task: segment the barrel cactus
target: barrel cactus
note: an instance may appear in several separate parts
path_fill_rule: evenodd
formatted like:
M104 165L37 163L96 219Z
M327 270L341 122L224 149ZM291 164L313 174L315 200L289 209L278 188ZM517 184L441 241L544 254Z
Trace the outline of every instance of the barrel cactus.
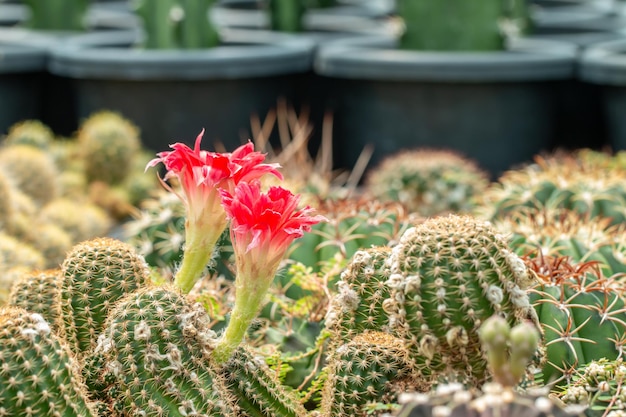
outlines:
M540 256L535 258L526 258L526 263L531 271L539 278L539 282L529 290L529 296L539 318L545 343L546 361L542 368L544 382L562 386L568 384L577 373L577 369L593 361L603 358L613 360L622 356L626 339L626 305L622 295L625 289L618 277L605 278L596 262L573 264L565 257Z
M138 129L134 124L117 113L109 111L102 111L93 114L81 124L78 134L78 140L85 164L85 171L88 181L102 181L112 185L122 182L131 170L134 156L141 146Z
M487 187L489 183L488 176L475 162L453 151L428 149L419 149L408 151L404 151L385 158L380 164L372 169L367 176L365 190L375 198L385 201L397 201L403 204L409 211L418 213L424 216L429 216L448 213L469 213L476 203L474 198L481 194Z
M430 219L420 225L406 231L397 245L393 247L389 260L390 275L386 284L390 289L390 296L382 304L389 318L389 326L394 333L405 340L413 355L422 359L432 374L454 374L469 383L480 384L488 377L487 365L481 348L477 331L483 321L495 314L502 315L512 325L527 320L539 328L537 316L530 303L526 290L535 283L535 279L519 257L512 252L506 239L488 223L466 216L449 215Z
M3 147L0 151L0 170L11 182L16 187L33 199L38 206L42 206L57 196L59 192L59 188L57 182L58 170L52 158L44 151L35 147L27 145L14 145Z
M7 416L42 416L93 417L97 416L94 404L90 402L79 370L79 365L64 342L52 332L49 324L40 314L28 312L19 308L5 307L0 309L0 360L2 367L0 374L0 414Z
M583 214L586 218L599 217L606 217L611 219L612 224L622 223L626 218L626 190L624 186L626 175L626 166L608 162L607 157L590 158L583 152L577 153L559 153L545 157L536 157L536 162L522 169L512 170L503 174L500 179L486 190L476 211L480 217L490 220L501 219L518 211L520 207L528 207L541 210L545 208L570 210ZM610 163L611 169L607 169Z
M14 124L10 127L8 132L4 139L4 145L14 145L18 144L25 145L29 145L46 151L51 145L55 138L53 131L46 125L40 121L36 120L25 120Z

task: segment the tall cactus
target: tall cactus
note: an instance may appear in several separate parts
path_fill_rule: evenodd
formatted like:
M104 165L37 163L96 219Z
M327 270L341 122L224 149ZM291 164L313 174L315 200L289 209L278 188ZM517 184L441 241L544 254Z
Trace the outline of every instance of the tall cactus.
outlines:
M143 46L152 49L175 49L179 48L188 49L210 48L219 44L219 35L209 19L209 11L215 0L139 0L136 4L136 12L142 20L146 39Z
M473 2L461 2L453 0L441 0L434 2L426 0L399 0L397 6L399 15L404 21L405 31L401 39L400 45L403 49L422 50L500 50L504 48L504 38L498 25L505 12L503 0L486 0L479 3Z
M224 378L211 367L209 356L216 342L216 334L208 328L210 319L200 304L190 305L176 290L165 288L145 288L130 295L122 300L111 313L95 353L103 355L106 374L101 377L114 381L109 391L114 407L123 409L130 414L143 412L150 416L165 415L179 417L193 415L224 417L237 415L233 397L228 392Z
M26 0L24 1L30 10L30 16L27 25L33 29L42 30L81 31L85 29L86 23L85 17L89 4L89 0L48 0L44 1L38 0Z
M0 414L5 416L78 417L93 417L97 415L93 404L89 400L79 370L78 364L65 344L51 330L49 323L39 314L27 312L21 308L5 307L0 309L0 362L2 366L0 373Z
M97 238L77 244L69 252L62 265L61 294L61 315L63 334L73 351L79 354L92 350L97 345L97 340L109 312L122 297L148 284L150 280L150 271L144 259L129 245L112 238Z

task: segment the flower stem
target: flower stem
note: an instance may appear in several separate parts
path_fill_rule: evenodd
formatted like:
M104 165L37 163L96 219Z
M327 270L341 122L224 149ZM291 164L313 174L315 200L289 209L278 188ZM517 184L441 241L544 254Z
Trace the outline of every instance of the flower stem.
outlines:
M213 358L217 364L223 364L229 359L234 351L242 342L249 327L261 308L273 276L268 279L245 280L238 276L236 280L236 293L235 304L229 322L225 331L212 353Z
M188 228L186 232L186 241L181 266L175 275L174 284L178 288L184 293L189 293L199 278L211 259L217 241L223 230L217 232L214 230L209 231L195 230L195 228Z

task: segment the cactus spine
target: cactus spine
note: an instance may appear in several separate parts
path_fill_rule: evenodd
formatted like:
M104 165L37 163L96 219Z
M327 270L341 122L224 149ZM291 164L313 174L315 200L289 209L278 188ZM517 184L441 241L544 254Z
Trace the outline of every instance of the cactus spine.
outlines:
M491 225L468 216L435 217L404 233L399 244L393 247L389 260L390 274L387 284L391 289L391 297L384 301L389 318L389 327L406 341L413 354L424 359L427 368L434 373L451 373L478 385L488 377L487 365L479 341L477 330L484 321L494 314L502 315L511 325L528 319L539 329L539 322L525 292L535 281L520 258L510 250L505 239Z
M262 357L258 357L248 348L241 345L219 371L224 378L243 415L271 417L300 417L306 415L306 411L296 395L281 385L275 375L271 373Z
M148 284L150 280L150 271L144 259L129 245L111 238L98 238L75 245L68 254L62 265L61 302L61 318L63 322L63 334L74 352L81 354L95 348L98 336L109 312L117 301L125 295Z
M78 369L78 365L67 347L51 330L49 325L41 315L27 312L21 308L5 307L0 310L0 362L2 366L0 373L0 415L7 416L93 417L97 415L93 405L89 401Z
M216 334L209 329L210 319L200 304L191 305L176 290L165 288L146 288L129 295L120 302L111 313L95 352L104 356L105 379L109 378L113 381L109 393L115 408L120 408L131 414L154 416L166 415L179 417L193 415L222 417L235 416L234 400L230 394L223 379L210 365L210 354L216 342Z
M21 308L31 313L36 313L41 315L50 325L53 329L57 326L60 315L60 281L61 273L60 269L52 269L50 270L36 271L25 273L12 287L8 302L9 305Z

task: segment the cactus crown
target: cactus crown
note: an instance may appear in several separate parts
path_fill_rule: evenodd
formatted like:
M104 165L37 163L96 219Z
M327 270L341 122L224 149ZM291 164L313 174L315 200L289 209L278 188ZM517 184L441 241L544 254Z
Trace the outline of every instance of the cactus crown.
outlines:
M47 150L54 140L54 134L50 128L38 120L26 120L17 123L11 126L4 140L4 145L13 145L17 144L33 146L40 149Z

